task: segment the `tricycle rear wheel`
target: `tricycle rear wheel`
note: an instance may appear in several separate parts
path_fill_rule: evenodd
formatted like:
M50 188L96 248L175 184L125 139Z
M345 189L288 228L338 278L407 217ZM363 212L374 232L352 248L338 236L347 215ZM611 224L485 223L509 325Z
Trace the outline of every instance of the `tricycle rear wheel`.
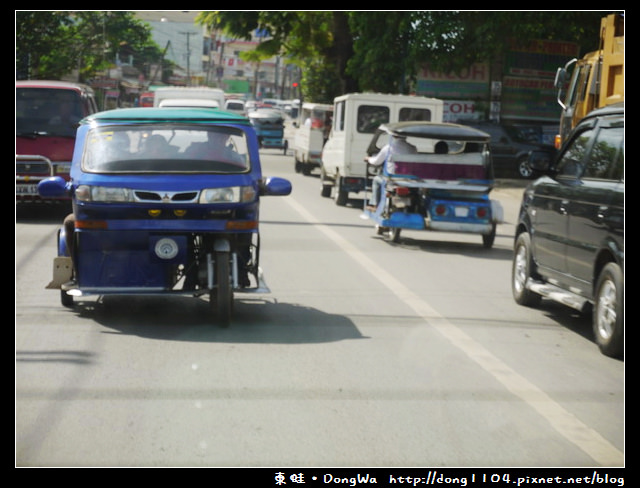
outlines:
M483 246L488 249L492 248L493 245L495 240L496 234L496 224L494 223L490 234L482 235Z

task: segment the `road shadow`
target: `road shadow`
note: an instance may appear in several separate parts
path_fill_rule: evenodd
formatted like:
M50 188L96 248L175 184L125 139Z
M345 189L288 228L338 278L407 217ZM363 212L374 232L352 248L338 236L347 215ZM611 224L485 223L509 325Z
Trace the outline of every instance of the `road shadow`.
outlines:
M150 339L198 342L273 344L303 344L332 342L363 337L353 322L342 315L330 314L317 309L295 304L280 302L274 299L237 294L235 299L232 323L229 327L221 327L216 321L206 299L180 296L107 296L84 301L78 298L73 309L79 316L92 320L115 333L133 335Z
M27 204L17 204L15 211L16 223L31 223L35 224L50 223L62 223L64 219L72 210L71 203L61 203L49 204L37 203Z
M401 235L398 242L393 242L381 236L375 235L371 238L383 241L388 245L393 247L416 251L451 255L454 254L477 258L496 260L512 260L513 252L512 248L506 248L495 246L491 248L485 248L482 243L480 234L476 237L479 239L477 243L466 241L456 241L454 236L450 241L440 233L433 231L426 231L422 234L426 236L422 239ZM497 237L506 237L511 238L513 236L497 234Z

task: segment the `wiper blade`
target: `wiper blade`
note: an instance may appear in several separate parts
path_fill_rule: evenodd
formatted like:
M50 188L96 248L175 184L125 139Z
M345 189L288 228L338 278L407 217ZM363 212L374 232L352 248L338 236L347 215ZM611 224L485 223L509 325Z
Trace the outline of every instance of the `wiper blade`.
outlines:
M34 139L40 136L42 136L51 135L46 131L28 131L24 132L18 132L16 133L16 137L22 137Z

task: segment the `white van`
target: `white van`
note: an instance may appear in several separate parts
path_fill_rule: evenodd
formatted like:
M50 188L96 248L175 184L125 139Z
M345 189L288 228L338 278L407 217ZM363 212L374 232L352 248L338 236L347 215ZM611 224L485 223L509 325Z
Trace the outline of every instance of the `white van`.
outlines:
M311 173L312 169L321 167L321 157L324 144L328 138L331 128L333 112L333 105L305 102L299 112L299 116L294 125L294 136L292 146L296 172L301 172L306 175Z
M234 113L245 116L247 115L247 111L245 105L245 100L240 99L231 98L226 100L224 107L225 110Z
M371 93L354 93L340 96L334 99L333 123L329 139L323 147L321 173L322 188L321 193L323 197L330 197L333 191L335 200L338 205L346 205L350 191L357 193L366 190L367 183L365 159L368 146L376 129L383 123L420 120L424 121L443 122L443 100L425 97Z
M217 101L209 99L192 98L188 98L180 99L167 98L160 101L158 106L161 108L165 107L184 108L191 108L195 107L206 108L219 108Z
M208 100L205 105L212 106L211 101L215 102L218 108L223 108L225 105L225 98L224 91L220 89L204 87L170 87L160 87L155 90L154 95L154 107L166 106L172 102L162 102L166 100L179 100L184 104L184 99ZM193 102L198 103L202 106L202 102Z

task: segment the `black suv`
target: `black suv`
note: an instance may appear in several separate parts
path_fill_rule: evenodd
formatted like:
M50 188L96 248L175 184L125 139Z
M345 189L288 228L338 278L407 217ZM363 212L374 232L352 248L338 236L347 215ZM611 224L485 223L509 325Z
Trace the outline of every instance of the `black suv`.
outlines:
M512 290L515 301L519 304L529 306L537 305L544 296L584 312L592 310L595 340L603 354L613 357L623 357L624 339L624 103L593 111L578 124L558 154L548 173L529 185L523 196L516 233L512 271ZM530 157L532 165L538 157L547 157L533 152Z
M511 177L516 176L521 178L529 179L540 175L540 169L545 170L548 168L532 168L528 158L530 151L543 151L549 154L549 161L556 152L554 145L545 144L532 140L525 127L514 125L504 125L490 122L471 123L470 125L491 135L490 147L493 165L496 175L502 177ZM540 163L540 159L535 162Z

